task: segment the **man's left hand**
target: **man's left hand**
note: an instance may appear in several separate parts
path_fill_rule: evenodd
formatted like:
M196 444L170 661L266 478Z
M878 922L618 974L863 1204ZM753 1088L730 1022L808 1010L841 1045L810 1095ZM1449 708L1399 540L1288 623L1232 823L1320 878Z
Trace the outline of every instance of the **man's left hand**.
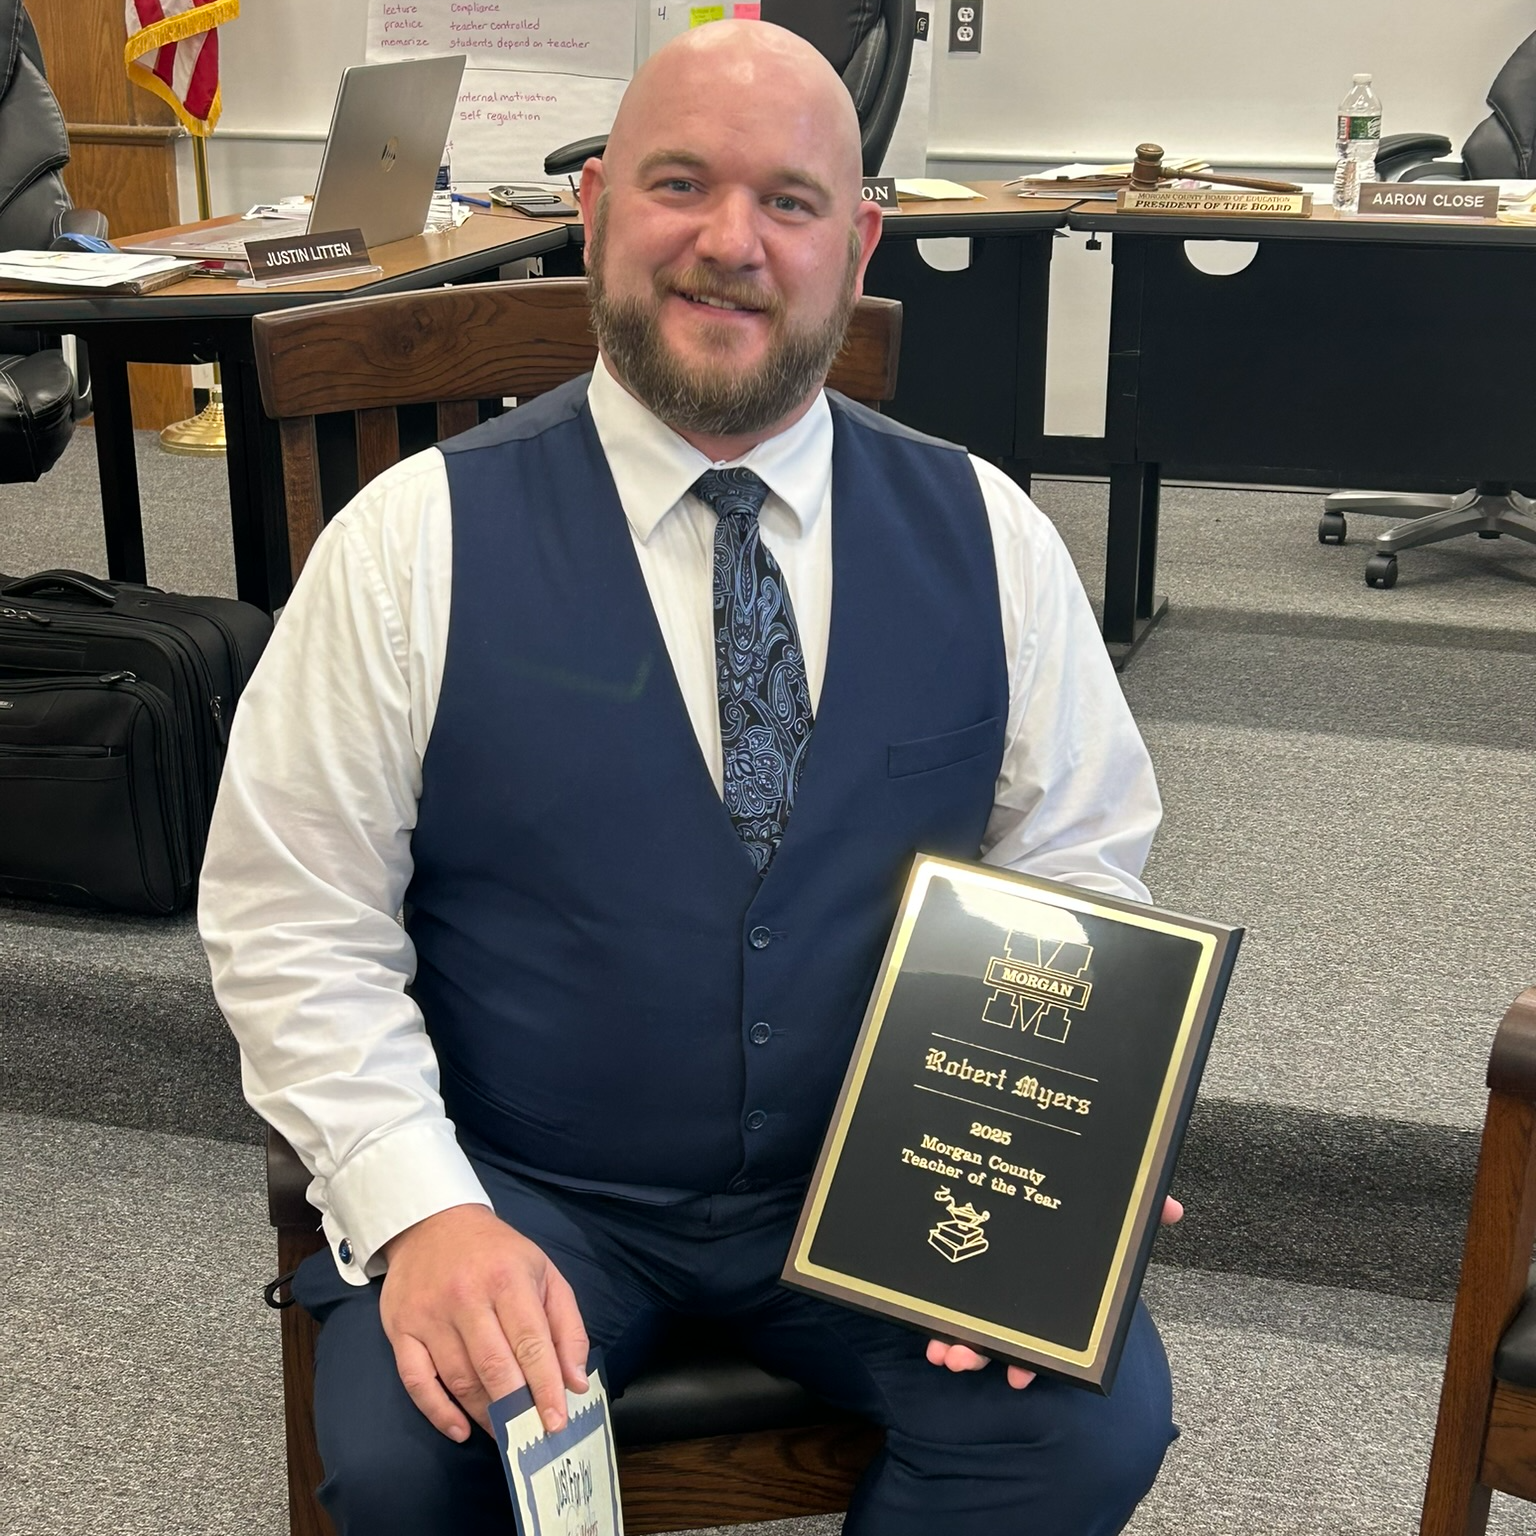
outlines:
M957 1372L980 1370L990 1363L990 1358L964 1345L947 1343L936 1339L929 1342L925 1356L930 1363ZM1007 1367L1008 1384L1015 1389L1026 1388L1034 1379L1036 1373L1022 1366L1011 1364ZM1179 1221L1184 1215L1184 1206L1170 1195L1165 1201L1160 1224L1170 1225Z

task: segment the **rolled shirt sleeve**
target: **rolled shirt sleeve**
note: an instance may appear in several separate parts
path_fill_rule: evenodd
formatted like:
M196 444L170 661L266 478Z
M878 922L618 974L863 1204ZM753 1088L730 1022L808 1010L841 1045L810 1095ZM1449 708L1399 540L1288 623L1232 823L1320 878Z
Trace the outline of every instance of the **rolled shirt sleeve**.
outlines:
M1144 902L1150 896L1140 876L1162 814L1149 754L1128 708L1076 570L1056 529L1014 482L990 464L973 459L990 519L998 576L1011 695L1003 759L982 851L984 862Z

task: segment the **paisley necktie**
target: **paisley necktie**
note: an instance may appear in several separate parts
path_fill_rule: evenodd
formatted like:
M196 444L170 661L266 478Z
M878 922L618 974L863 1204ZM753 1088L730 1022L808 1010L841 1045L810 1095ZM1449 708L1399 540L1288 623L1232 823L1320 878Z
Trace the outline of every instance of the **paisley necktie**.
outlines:
M760 537L758 514L768 493L766 485L749 469L708 470L691 488L717 515L713 560L713 605L718 706L723 754L723 800L738 833L762 875L767 870L785 830L814 724L806 670L791 604L779 567Z

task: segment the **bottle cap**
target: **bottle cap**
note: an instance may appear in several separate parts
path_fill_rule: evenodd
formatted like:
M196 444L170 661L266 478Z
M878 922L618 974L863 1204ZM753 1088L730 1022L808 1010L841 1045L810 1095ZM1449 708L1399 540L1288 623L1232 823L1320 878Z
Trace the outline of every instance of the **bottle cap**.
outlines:
M1368 73L1355 73L1352 78L1354 83L1358 84L1362 83L1369 84L1372 80L1372 75Z

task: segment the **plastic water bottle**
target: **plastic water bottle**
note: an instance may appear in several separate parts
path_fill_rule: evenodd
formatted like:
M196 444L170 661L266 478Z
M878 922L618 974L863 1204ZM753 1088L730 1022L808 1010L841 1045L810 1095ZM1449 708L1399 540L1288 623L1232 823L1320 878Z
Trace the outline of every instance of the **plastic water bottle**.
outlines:
M453 229L452 178L451 138L444 146L431 197L425 232L430 233Z
M1376 179L1375 160L1381 136L1381 103L1371 88L1372 75L1366 73L1354 74L1352 88L1339 105L1337 120L1337 157L1332 200L1336 211L1357 212L1361 185Z

